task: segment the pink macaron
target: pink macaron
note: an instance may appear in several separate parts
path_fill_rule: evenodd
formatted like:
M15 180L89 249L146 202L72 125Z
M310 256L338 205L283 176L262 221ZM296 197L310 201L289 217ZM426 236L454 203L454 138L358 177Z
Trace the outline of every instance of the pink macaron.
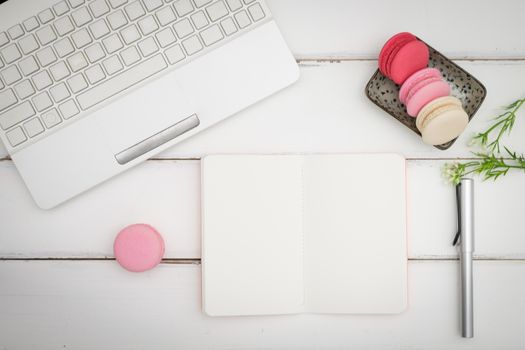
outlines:
M378 61L379 68L381 72L392 80L397 84L401 84L411 75L415 72L424 68L428 65L429 57L429 51L427 45L418 39L412 34L407 32L403 32L395 35L388 40L383 47L380 53Z
M144 224L133 224L122 229L117 236L114 243L114 254L116 259L122 267L133 272L141 272L149 270L153 268L160 263L164 254L165 247L162 237L152 226Z
M401 87L399 94L400 101L405 104L408 114L413 117L416 117L421 109L430 102L440 97L448 96L450 93L450 85L444 81L438 69L434 68L426 68L412 74L404 83Z

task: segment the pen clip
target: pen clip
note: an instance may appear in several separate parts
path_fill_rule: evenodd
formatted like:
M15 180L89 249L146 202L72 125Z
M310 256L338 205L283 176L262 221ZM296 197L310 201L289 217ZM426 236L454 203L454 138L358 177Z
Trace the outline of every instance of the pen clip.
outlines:
M461 183L459 183L456 187L456 195L457 215L457 232L455 235L453 242L453 246L456 246L458 242L461 235L461 198L460 200L461 193Z

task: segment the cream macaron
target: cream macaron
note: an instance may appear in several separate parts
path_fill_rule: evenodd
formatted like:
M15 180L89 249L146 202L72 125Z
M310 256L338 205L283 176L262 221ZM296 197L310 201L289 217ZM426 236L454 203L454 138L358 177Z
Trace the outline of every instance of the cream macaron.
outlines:
M467 113L463 110L461 102L458 98L451 96L444 96L436 99L430 102L419 111L416 121L416 126L421 133L424 142L431 145L438 145L443 144L452 140L459 136L467 126L469 119Z

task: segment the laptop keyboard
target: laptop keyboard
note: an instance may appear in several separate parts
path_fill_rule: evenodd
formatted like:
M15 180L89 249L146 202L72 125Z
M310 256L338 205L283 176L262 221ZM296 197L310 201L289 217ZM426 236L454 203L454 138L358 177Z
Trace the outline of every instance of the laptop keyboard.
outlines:
M15 150L43 137L65 125L79 119L100 103L127 90L148 78L184 64L264 22L271 16L264 2L260 0L175 0L64 0L16 25L0 33L0 131Z

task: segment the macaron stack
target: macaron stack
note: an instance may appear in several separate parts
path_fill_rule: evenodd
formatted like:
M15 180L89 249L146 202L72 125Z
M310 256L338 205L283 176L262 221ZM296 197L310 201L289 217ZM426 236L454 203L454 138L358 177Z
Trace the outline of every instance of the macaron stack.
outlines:
M405 106L409 115L416 118L416 126L421 133L424 142L433 145L439 145L450 141L459 136L466 127L469 119L463 108L460 100L450 95L451 90L449 84L443 80L439 70L427 67L429 60L429 51L427 45L410 33L404 32L395 35L388 40L381 50L378 62L381 73L401 86L399 93L399 99Z

